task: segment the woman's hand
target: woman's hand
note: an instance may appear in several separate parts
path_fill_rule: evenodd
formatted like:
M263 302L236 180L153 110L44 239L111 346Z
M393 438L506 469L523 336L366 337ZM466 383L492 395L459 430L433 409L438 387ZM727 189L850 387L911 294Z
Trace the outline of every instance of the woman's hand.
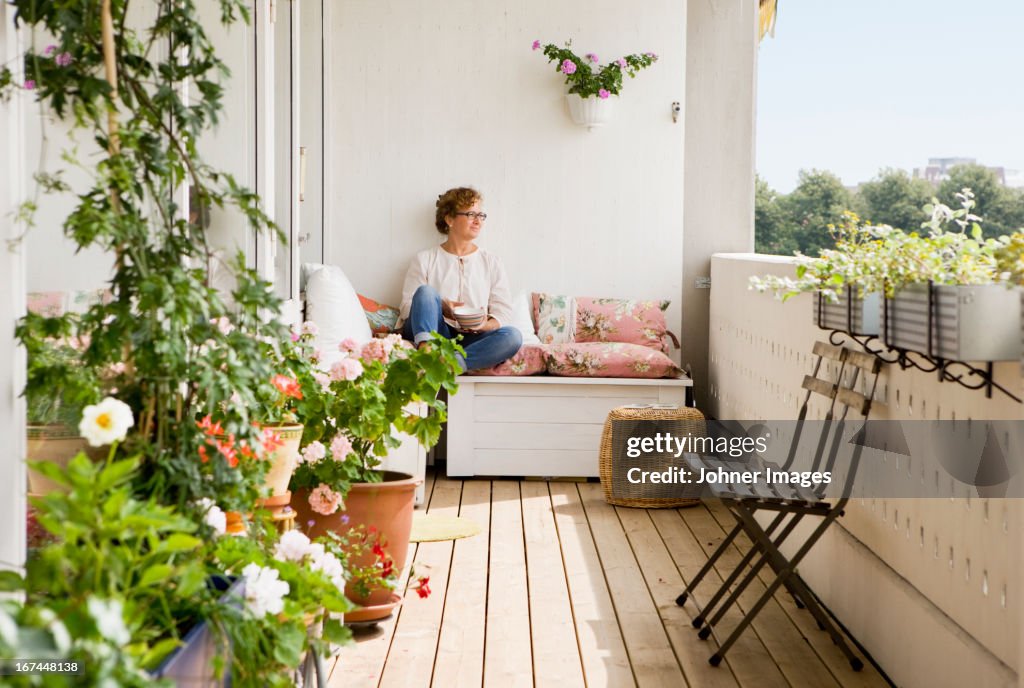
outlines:
M465 304L462 302L454 301L446 299L442 299L442 313L444 317L455 321L454 308Z

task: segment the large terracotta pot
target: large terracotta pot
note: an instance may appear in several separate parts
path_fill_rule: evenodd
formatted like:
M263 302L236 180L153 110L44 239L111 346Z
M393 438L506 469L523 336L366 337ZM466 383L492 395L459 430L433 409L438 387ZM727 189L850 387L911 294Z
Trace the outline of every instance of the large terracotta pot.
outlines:
M109 447L94 448L89 446L85 438L78 436L77 430L63 425L39 425L27 427L27 461L46 461L64 468L79 453L84 451L88 457L94 461L99 461L106 457ZM28 469L29 494L42 496L54 492L66 492L66 488L34 470Z
M380 534L385 550L393 560L396 571L401 571L406 562L411 529L416 486L422 481L407 474L385 471L382 483L354 483L344 503L344 509L328 516L314 512L308 503L309 489L294 490L291 506L297 513L297 524L309 537L314 538L331 531L344 535L358 526L373 527ZM345 594L353 601L365 607L380 607L378 619L387 616L397 602L393 591L384 588L374 589L368 597L361 597L348 587ZM370 566L376 559L371 553L353 558L352 563L357 566ZM358 610L359 620L372 620L373 615L366 616L366 610ZM354 620L350 614L346 614L346 621Z

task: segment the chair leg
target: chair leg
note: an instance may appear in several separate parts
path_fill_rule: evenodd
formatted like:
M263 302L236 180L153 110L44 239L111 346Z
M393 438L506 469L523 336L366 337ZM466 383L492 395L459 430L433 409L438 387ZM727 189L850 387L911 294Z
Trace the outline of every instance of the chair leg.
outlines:
M689 595L692 594L696 587L712 568L717 561L728 548L736 537L742 530L742 525L738 521L736 525L723 541L700 570L687 585L684 590L676 599L676 604L680 606L684 605Z
M795 569L799 563L825 531L838 516L841 509L837 506L832 508L822 519L818 525L789 561L787 565L777 577L773 580L751 608L747 612L729 636L720 646L718 650L709 660L713 665L717 665L742 633L752 622L755 617L785 581L794 574ZM755 528L755 532L761 530L756 527L756 522L751 514L742 511L743 520ZM771 546L771 542L760 532L757 537L767 549ZM858 660L856 665L851 659L851 664L856 670L862 663Z

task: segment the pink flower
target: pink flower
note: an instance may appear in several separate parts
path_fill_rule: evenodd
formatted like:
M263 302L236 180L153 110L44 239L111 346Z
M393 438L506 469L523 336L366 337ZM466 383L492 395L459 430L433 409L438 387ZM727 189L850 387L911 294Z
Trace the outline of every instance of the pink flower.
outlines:
M232 332L233 326L229 318L222 316L211 320L211 324L215 326L221 334L227 336Z
M55 57L55 62L58 66L65 67L71 64L72 60L72 57L69 52L63 52Z
M302 452L302 462L309 464L316 463L326 457L326 448L320 441L314 441L305 447Z
M360 347L359 343L353 338L349 337L341 341L339 345L339 350L346 353L352 353L358 351Z
M570 59L565 59L561 66L561 70L564 74L569 75L574 74L577 70L577 66Z
M592 62L596 63L598 62L598 58L596 54L592 53L588 53L584 56Z
M27 90L34 90L36 87L36 81L29 79L25 81L23 86Z
M382 364L387 362L389 352L384 341L380 339L372 339L363 346L359 357L365 362L380 361Z
M350 358L345 358L333 364L330 371L330 376L333 381L342 381L340 380L352 381L356 379L362 374L363 370L362 363L358 360Z
M621 69L626 69L628 65L625 59L624 58L620 58L616 61L617 63Z
M657 54L656 54L652 52L647 52L643 54L653 60L657 60L658 58Z
M331 383L331 378L327 374L320 372L314 372L313 375L314 379L319 383L324 390L328 389Z
M344 435L338 434L331 443L330 449L333 460L339 461L343 460L352 450L352 442Z
M293 330L290 334L291 341L294 342L298 342L300 338L300 334L297 332Z
M540 48L541 44L539 40L535 40L532 44L532 50L536 50Z
M607 99L610 95L609 91L605 89L601 88L598 92L598 97L602 99Z
M338 511L342 504L342 495L332 490L328 485L322 483L313 489L309 496L308 501L313 511L323 515L331 515Z
M56 45L51 44L46 47L44 51L45 56L46 55L50 55L54 53L56 51L57 47Z
M319 329L315 322L311 321L306 321L302 323L301 330L302 334L305 335L315 336L319 334Z

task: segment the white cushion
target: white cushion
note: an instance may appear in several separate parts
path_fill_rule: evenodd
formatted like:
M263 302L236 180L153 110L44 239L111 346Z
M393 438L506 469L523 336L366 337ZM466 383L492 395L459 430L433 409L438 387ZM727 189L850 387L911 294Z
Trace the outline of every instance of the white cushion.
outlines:
M512 322L508 324L520 330L524 345L533 344L542 344L534 329L531 314L531 303L530 296L527 292L523 291L515 296L512 302Z
M323 353L322 364L327 366L342 358L338 346L343 339L352 338L361 344L369 341L373 336L356 292L342 270L336 266L326 265L310 275L306 287L306 319L315 322L319 331L314 345Z

